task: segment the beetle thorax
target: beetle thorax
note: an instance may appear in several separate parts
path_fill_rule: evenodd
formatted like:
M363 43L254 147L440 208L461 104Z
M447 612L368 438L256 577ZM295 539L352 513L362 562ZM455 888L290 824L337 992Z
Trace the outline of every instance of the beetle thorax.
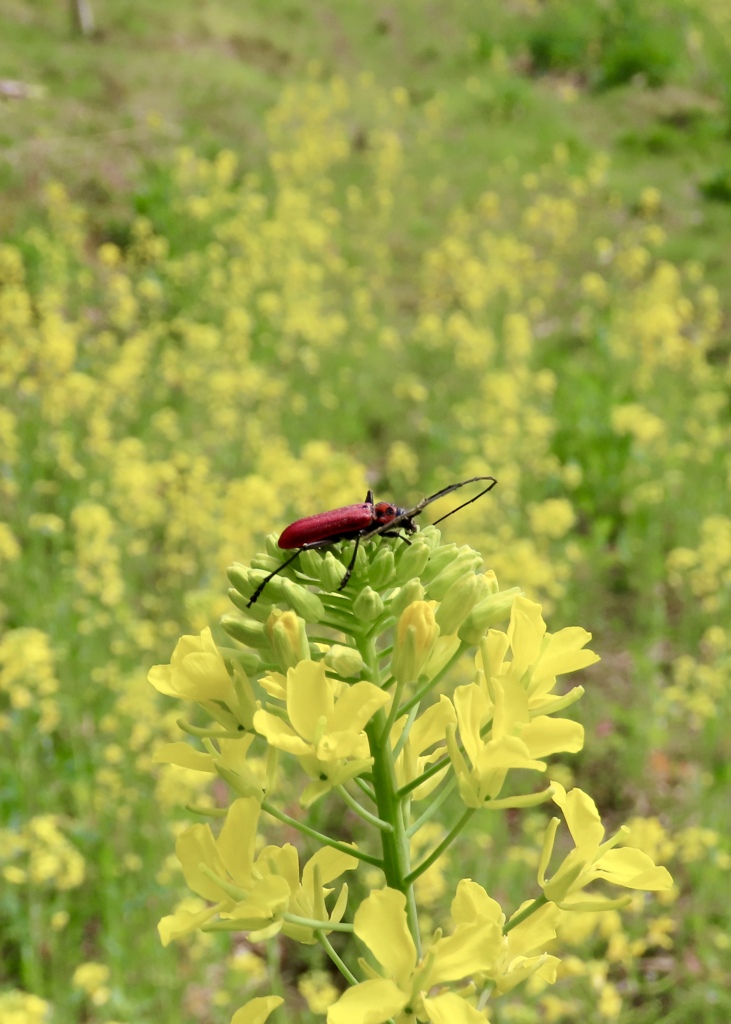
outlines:
M380 526L387 525L400 516L404 515L408 510L387 502L380 502L374 505L374 514L375 522ZM416 526L411 520L407 518L398 523L397 529L402 529L408 532L415 532Z

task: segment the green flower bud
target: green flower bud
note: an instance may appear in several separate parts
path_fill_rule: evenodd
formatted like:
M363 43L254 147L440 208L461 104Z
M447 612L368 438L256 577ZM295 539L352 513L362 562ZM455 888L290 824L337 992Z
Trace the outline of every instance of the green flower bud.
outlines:
M439 547L431 552L428 563L419 575L424 583L430 582L446 567L457 557L459 550L456 544L453 543Z
M223 615L220 620L220 625L230 637L250 647L259 648L270 646L263 624L252 619L229 615Z
M284 611L274 608L266 624L266 632L278 661L285 672L290 668L296 666L301 660L310 660L310 649L305 627L305 622L293 610Z
M424 601L415 601L406 608L401 615L397 625L391 667L394 676L399 683L417 681L429 659L439 634L439 630L431 605Z
M320 579L323 557L318 550L307 550L301 552L298 559L294 564L298 566L306 575L316 580Z
M320 565L319 572L320 582L323 590L328 591L336 591L340 585L345 574L345 568L341 562L336 559L331 550L327 552Z
M459 638L471 645L478 645L487 630L508 617L514 601L522 592L520 588L514 587L507 590L489 595L478 602L462 625L458 632Z
M439 547L441 539L441 531L435 526L429 525L420 530L418 539L424 540L432 551L436 550Z
M353 678L359 676L364 666L363 658L358 651L353 648L338 644L334 644L329 649L324 658L324 663L331 671L344 678Z
M270 604L274 602L282 600L285 577L278 575L274 575L266 584L266 586L259 599L263 599ZM255 589L267 578L272 570L267 570L259 568L253 568L249 570L248 579Z
M426 592L418 579L410 579L394 596L390 605L390 613L397 617L400 616L406 607L415 601L423 601Z
M268 555L275 558L281 558L282 550L278 545L278 540L279 534L275 533L271 533L267 535L265 542L265 548Z
M450 635L455 633L469 614L483 593L485 585L481 578L474 574L468 574L459 578L447 591L436 613L436 621L440 628L441 635Z
M482 577L485 581L489 594L495 594L499 592L499 584L494 570L490 569L482 573Z
M384 589L390 582L394 574L395 560L394 552L391 547L383 544L371 562L368 572L368 579L371 586L376 590Z
M325 616L325 610L319 597L304 587L285 578L283 582L283 599L308 623L317 623Z
M280 551L280 557L276 557L272 555L261 553L257 553L251 560L251 565L252 569L263 569L268 573L277 570L281 565L283 560L282 556L284 553Z
M431 556L431 549L423 534L419 534L408 546L404 545L405 549L398 559L395 572L395 583L402 585L413 578L422 576Z
M482 561L482 557L471 548L466 546L459 550L458 555L426 586L428 598L441 601L451 586L459 579L468 574L473 575L476 568Z
M365 587L358 595L353 603L353 613L357 619L366 622L372 622L381 614L384 608L383 601L379 594L370 587Z
M248 605L249 598L245 597L233 588L228 588L228 597L235 606L249 617L261 622L265 622L271 612L272 607L272 603L265 599L264 593L250 608Z
M219 650L227 665L230 665L235 672L236 667L240 666L244 673L248 676L256 675L260 671L261 663L261 659L255 651L251 650L243 650L235 648L219 647Z
M230 582L235 589L242 595L248 599L253 593L255 588L255 584L251 583L249 578L250 568L240 563L236 562L227 568L227 575Z

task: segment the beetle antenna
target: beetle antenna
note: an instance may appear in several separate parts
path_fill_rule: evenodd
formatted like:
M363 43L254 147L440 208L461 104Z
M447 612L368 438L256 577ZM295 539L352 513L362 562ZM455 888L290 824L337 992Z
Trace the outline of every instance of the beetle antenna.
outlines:
M481 491L474 497L439 518L431 525L435 525L477 500L485 494L492 490L497 483L497 479L490 477L477 477L445 489L427 500L426 505L437 498L443 496L447 493L469 483L475 482L479 480L487 480L491 481L488 486Z
M432 502L452 492L472 483L480 481L489 481L488 486L481 491L474 497L438 519L434 525L475 501L492 489L497 483L496 479L490 476L477 476L448 486L417 503L413 508L396 517L388 523L369 531L364 536L364 540L379 534L383 534L388 530L392 530L405 520L411 520L418 515Z

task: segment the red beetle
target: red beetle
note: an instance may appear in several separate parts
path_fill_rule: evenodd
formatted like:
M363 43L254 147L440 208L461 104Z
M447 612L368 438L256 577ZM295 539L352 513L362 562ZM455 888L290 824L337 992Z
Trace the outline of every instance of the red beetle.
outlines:
M408 510L387 502L374 502L374 494L370 489L363 503L343 507L300 519L286 527L278 539L278 546L285 550L299 549L294 554L266 577L255 590L248 603L249 608L256 601L269 581L293 562L302 551L316 549L347 539L355 539L354 551L338 590L345 587L353 571L360 542L378 535L401 538L409 545L408 537L400 529L409 534L416 532L418 527L413 521L430 503L468 484L480 481L489 481L489 485L471 499L436 520L434 525L475 501L494 487L498 480L488 476L478 476L449 486L424 499Z

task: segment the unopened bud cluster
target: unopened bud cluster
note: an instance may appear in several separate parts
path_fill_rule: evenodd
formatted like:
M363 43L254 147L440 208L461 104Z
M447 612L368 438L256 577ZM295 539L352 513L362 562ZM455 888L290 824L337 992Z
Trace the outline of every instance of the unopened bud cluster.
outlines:
M493 572L480 572L482 557L468 545L441 544L440 531L428 526L408 543L378 538L360 545L352 574L344 589L340 589L352 556L352 542L339 543L322 550L304 550L293 564L270 579L254 604L248 606L251 598L267 576L290 555L277 547L275 534L267 538L267 553L255 556L250 567L237 562L228 569L230 599L240 613L223 616L221 625L231 638L256 651L264 665L286 671L301 660L322 657L321 648L308 641L306 626L319 624L333 628L352 638L395 628L392 670L397 681L418 681L433 654L438 637L454 636L466 645L477 645L487 629L507 618L518 588L500 592ZM340 676L350 679L362 676L362 657L357 670L358 649L336 645L337 651L350 651L349 661L329 650L325 664Z

